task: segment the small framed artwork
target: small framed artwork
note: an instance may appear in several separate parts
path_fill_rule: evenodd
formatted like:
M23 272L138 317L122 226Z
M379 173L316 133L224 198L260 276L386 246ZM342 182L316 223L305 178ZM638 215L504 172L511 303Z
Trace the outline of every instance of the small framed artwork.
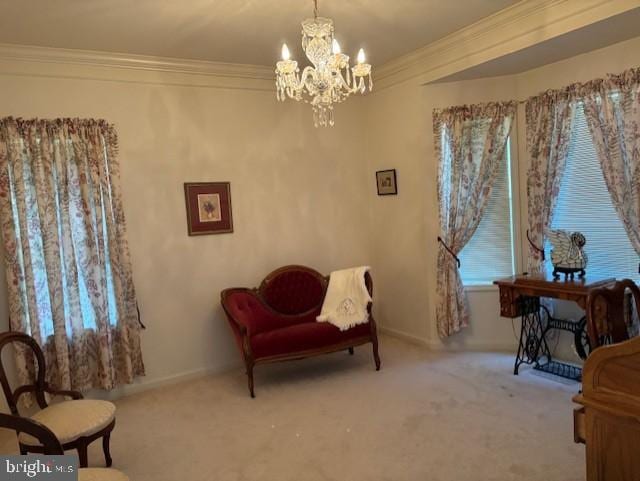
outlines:
M394 168L389 170L376 171L377 191L378 195L397 195L397 190L396 171Z
M232 233L233 229L230 187L230 182L209 182L207 183L185 183L184 187L187 216L188 233L190 236L211 234Z

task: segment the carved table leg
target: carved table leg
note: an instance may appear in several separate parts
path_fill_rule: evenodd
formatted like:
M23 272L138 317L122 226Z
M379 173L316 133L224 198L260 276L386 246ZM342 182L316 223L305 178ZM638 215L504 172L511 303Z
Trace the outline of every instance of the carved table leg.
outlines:
M543 318L540 307L540 301L539 297L526 297L522 296L518 300L522 314L522 322L518 348L514 366L514 374L517 375L521 364L537 364L540 359L544 356L550 360L550 351L545 338L545 328Z

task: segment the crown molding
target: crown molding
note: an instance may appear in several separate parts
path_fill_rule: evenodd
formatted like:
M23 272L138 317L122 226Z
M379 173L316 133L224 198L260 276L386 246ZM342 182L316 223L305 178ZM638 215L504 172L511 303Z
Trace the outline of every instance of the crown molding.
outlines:
M506 55L610 17L640 7L640 0L523 0L513 5L430 44L393 60L376 69L376 91L412 79L420 83L428 83L499 57ZM237 89L272 90L275 76L273 67L117 53L8 44L0 44L0 73L12 75L28 75L106 80Z
M172 58L119 53L113 53L97 51L55 48L8 44L0 44L0 59L47 63L57 63L136 70L220 76L236 78L274 80L274 67Z
M273 89L275 75L273 67L160 57L120 53L113 53L87 50L54 48L0 43L0 73L19 75L42 75L56 77L84 78L166 84L205 86L227 88Z
M376 80L378 90L415 78L419 83L427 83L499 57L509 54L613 16L640 7L640 0L522 0L522 1L421 48L390 61L377 69Z

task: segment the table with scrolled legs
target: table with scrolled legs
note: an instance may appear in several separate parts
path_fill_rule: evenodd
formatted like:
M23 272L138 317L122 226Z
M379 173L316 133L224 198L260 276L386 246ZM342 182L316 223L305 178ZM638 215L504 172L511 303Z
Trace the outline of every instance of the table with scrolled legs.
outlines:
M572 301L585 311L588 294L591 289L615 283L615 278L601 279L587 276L570 280L554 279L552 275L542 274L524 274L494 281L499 288L500 296L500 312L502 317L514 318L520 317L522 321L517 352L514 367L514 374L518 375L521 364L532 364L534 369L575 380L581 380L581 369L574 365L554 360L546 337L552 329L571 332L574 337L577 354L584 360L589 353L589 342L585 327L587 322L586 315L577 321L557 318L553 316L540 298L548 298Z

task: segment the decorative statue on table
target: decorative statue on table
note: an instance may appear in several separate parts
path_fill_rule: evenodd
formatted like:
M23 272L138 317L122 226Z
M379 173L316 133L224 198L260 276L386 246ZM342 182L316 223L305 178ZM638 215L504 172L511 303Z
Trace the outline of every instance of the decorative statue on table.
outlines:
M569 279L573 280L577 272L579 278L584 277L586 268L588 261L588 257L582 248L586 245L586 240L583 234L579 232L570 233L563 230L547 230L546 234L552 245L551 256L551 260L554 267L553 277L558 280L563 273L565 277L565 281Z

